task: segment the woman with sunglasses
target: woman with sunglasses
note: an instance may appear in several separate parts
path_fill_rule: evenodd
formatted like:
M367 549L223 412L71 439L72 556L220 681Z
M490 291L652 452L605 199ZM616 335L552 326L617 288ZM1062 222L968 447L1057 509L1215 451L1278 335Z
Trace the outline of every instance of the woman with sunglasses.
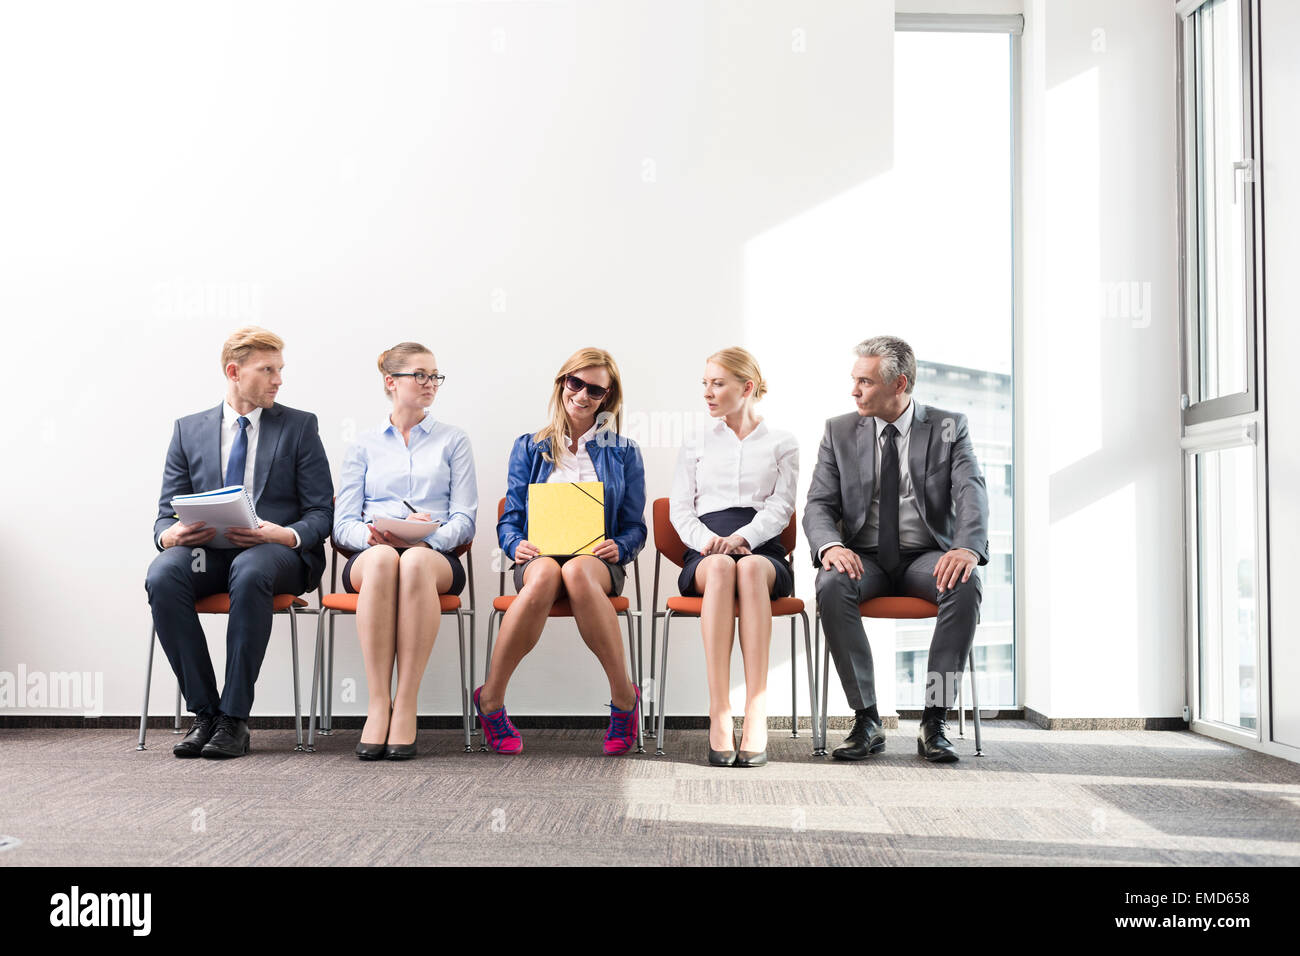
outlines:
M703 375L704 399L715 424L681 449L670 501L670 520L687 549L678 585L683 596L702 597L701 624L710 699L709 764L716 766L758 767L767 763L766 695L772 619L770 600L793 593L793 576L780 538L794 511L798 469L798 442L792 433L770 429L754 408L767 389L755 358L742 348L727 348L708 357ZM742 741L735 742L730 696L730 663L735 625L738 618L746 691Z
M440 594L460 594L467 576L455 549L474 539L477 498L475 468L468 436L459 428L434 419L429 410L446 375L439 373L434 355L419 343L403 342L380 354L378 365L392 410L380 427L364 434L346 451L335 508L334 540L338 548L352 552L341 574L345 591L359 594L356 617L368 688L367 718L355 751L361 760L408 759L416 755L417 701L419 686L440 626ZM423 540L414 544L377 529L372 522L377 516L439 523ZM389 698L395 664L397 672L397 692Z
M513 754L522 751L522 739L504 709L507 684L523 657L535 647L552 605L559 598L568 597L582 639L598 659L610 683L611 721L603 744L606 755L623 754L635 744L640 710L640 690L629 677L617 618L607 597L620 595L626 576L625 565L636 557L646 541L644 467L638 447L617 433L622 400L619 371L608 351L588 347L573 354L556 375L550 403L550 420L538 433L519 436L511 451L505 509L497 527L500 547L515 562L514 580L518 598L504 615L485 684L472 695L490 748L499 753ZM605 537L591 553L562 557L543 556L526 537L530 483L602 481L604 494Z

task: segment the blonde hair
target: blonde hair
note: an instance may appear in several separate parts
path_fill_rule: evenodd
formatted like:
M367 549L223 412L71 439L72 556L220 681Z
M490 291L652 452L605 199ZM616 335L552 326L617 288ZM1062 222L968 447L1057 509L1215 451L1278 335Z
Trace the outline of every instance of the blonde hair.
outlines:
M267 330L256 326L245 326L232 333L223 344L221 356L221 366L223 373L230 363L242 366L251 354L256 351L283 351L284 343L281 338Z
M403 370L404 360L415 355L428 354L433 355L432 351L426 347L418 343L408 341L400 343L380 353L376 364L383 377ZM383 386L385 397L393 397L385 383Z
M738 347L730 347L711 354L706 361L715 363L742 382L753 381L755 387L750 397L754 402L759 400L767 393L767 384L762 375L755 357L745 349Z
M607 370L610 380L609 389L597 412L597 433L612 428L616 435L620 429L622 397L620 373L612 356L605 349L582 348L569 357L556 375L549 406L550 421L533 436L536 442L549 441L552 454L544 451L543 457L553 464L564 449L564 436L569 433L569 419L564 407L563 396L566 377L581 369L591 367L601 367Z

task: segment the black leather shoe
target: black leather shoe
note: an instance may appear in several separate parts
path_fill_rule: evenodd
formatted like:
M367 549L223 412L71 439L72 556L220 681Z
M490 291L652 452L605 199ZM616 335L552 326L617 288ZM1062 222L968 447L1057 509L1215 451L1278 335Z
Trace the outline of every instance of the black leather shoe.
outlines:
M222 714L217 717L215 729L208 743L202 747L201 756L205 758L221 759L241 757L250 751L250 737L247 721Z
M884 751L886 747L886 740L881 723L862 711L856 713L853 727L841 746L832 751L833 758L844 760L860 760Z
M738 751L735 766L740 767L750 768L764 766L768 763L767 750L756 752Z
M207 715L197 715L188 734L172 748L174 756L180 758L196 758L200 756L202 749L212 736L215 728L215 718Z
M721 767L729 767L735 765L737 758L737 747L734 731L733 732L733 749L726 751L717 751L712 748L710 743L708 751L708 760L710 765Z
M384 759L386 748L386 743L364 743L360 742L356 745L355 752L359 759L371 761Z
M959 760L957 752L946 736L946 719L942 717L929 717L922 720L919 729L917 743L918 754L924 757L927 761L936 763L955 762Z
M397 745L389 744L384 747L384 757L389 760L408 760L413 758L417 753L416 743L414 742L404 745Z

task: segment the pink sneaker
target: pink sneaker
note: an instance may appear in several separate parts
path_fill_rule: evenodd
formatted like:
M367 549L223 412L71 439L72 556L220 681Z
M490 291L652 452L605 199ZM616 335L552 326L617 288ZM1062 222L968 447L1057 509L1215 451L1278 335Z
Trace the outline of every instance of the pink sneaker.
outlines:
M481 686L473 692L473 702L483 727L485 739L490 748L498 753L509 754L516 754L522 751L522 738L508 716L504 706L493 712L485 714L480 707L480 695L483 688Z
M606 755L621 755L632 749L636 743L641 697L640 688L633 684L636 700L632 709L628 711L618 710L612 703L608 705L611 709L610 724L604 742L604 751Z

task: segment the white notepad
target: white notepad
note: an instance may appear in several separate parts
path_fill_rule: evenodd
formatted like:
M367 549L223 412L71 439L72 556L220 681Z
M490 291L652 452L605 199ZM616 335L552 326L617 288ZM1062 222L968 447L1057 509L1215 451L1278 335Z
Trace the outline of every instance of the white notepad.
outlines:
M409 544L418 543L426 539L440 527L440 521L424 521L383 517L377 517L372 521L377 530L389 533Z
M203 546L221 549L231 549L242 547L227 540L222 532L227 528L239 528L256 529L259 523L250 495L242 485L235 485L208 492L173 497L171 504L178 519L185 524L204 522L206 526L218 529L217 535Z

